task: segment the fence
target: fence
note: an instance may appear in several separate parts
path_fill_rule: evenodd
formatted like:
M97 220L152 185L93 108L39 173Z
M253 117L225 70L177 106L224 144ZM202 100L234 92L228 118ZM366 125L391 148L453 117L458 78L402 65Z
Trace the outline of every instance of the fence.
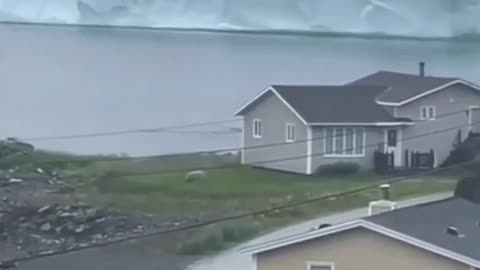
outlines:
M404 157L405 157L404 167L409 168L419 169L420 168L428 168L426 169L433 168L435 165L435 154L433 149L432 149L428 152L424 152L410 151L406 148Z
M435 167L435 154L433 149L428 152L422 152L405 150L404 159L405 157L404 163L402 167L412 169L429 169ZM395 157L394 152L388 152L376 151L374 158L375 170L382 173L395 170Z
M374 161L375 169L376 171L381 173L389 171L394 169L395 160L394 153L392 152L388 152L376 151L374 154Z

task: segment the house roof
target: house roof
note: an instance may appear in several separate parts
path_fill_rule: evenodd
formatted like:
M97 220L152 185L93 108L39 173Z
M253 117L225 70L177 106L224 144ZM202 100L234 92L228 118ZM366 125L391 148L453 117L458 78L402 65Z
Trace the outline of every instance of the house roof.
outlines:
M480 206L460 198L450 198L443 200L399 209L361 219L342 223L322 229L314 230L271 241L247 248L243 252L247 254L256 254L299 243L357 228L364 228L443 256L476 267L480 267L480 250L478 246L480 239L480 228L478 223L480 215ZM460 236L449 235L445 230L451 226L457 228Z
M318 125L337 123L362 123L366 124L379 123L398 123L408 121L404 119L396 119L390 114L380 105L375 102L375 98L380 94L386 91L389 87L383 86L349 85L345 86L323 86L301 85L273 85L267 89L239 110L235 115L242 115L246 112L262 97L271 92L281 99L305 124Z
M366 220L418 239L480 261L480 205L475 204L466 200L459 198L451 198L440 201L413 206L386 213L365 218ZM460 237L454 236L446 233L446 229L450 226L457 229Z
M400 105L407 103L430 93L446 88L450 85L459 83L468 85L479 90L477 86L472 83L467 82L459 78L449 77L442 77L424 76L386 71L380 71L347 84L350 85L373 85L388 86L389 90L378 96L377 101L380 103L393 103L390 105Z

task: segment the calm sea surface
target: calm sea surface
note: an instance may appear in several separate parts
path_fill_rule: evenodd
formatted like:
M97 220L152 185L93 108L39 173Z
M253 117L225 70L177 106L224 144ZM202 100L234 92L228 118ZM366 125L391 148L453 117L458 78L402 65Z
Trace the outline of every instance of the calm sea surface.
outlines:
M321 37L160 31L127 29L105 29L24 25L0 25L0 91L2 100L0 108L0 137L13 137L26 138L99 132L116 130L172 126L200 122L233 119L233 112L269 84L330 84L343 83L382 69L416 73L418 61L426 61L428 74L462 77L480 84L480 43L464 42L388 40ZM81 153L127 153L133 155L144 155L203 150L239 146L240 134L226 132L232 127L237 127L239 123L229 123L205 128L190 128L174 133L139 134L111 137L34 142L37 147Z

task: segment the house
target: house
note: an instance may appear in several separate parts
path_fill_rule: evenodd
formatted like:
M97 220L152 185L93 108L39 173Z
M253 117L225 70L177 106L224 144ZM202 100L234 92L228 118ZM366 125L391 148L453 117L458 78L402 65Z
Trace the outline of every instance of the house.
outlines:
M480 206L461 198L449 198L443 200L385 212L360 219L323 227L249 247L242 252L252 258L255 270L378 270L389 269L396 270L407 269L438 270L472 270L480 268L480 225L479 220Z
M313 174L319 166L339 162L355 162L365 169L372 169L374 165L374 153L378 150L391 153L395 167L407 167L412 161L410 153L433 153L433 165L439 165L444 161L456 144L466 139L471 132L480 132L480 86L459 78L425 76L424 65L420 64L420 72L416 75L385 71L380 71L345 85L326 86L286 85L271 85L238 110L235 115L243 117L242 152L242 163L262 167L304 174Z

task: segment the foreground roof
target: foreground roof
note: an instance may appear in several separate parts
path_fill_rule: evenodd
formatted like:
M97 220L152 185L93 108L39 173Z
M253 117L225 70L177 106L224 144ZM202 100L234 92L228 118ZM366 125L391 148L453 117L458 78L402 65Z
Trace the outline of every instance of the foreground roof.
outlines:
M461 198L451 198L443 200L399 209L395 211L369 217L365 219L376 224L396 231L449 250L480 261L480 205L475 204ZM447 227L452 227L458 230L459 236L456 236L446 233Z
M386 71L379 71L350 83L347 85L372 85L387 86L389 89L378 97L377 101L381 103L397 103L402 104L415 99L432 92L440 90L457 83L465 84L474 88L479 88L472 83L469 83L459 78L449 77L444 77L422 76L417 75Z
M480 228L479 224L480 212L480 206L460 198L450 198L429 203L403 208L377 215L342 223L322 229L318 229L263 243L247 248L243 252L247 254L256 254L266 252L287 246L292 245L357 228L364 228L440 255L475 267L480 268ZM457 228L458 236L447 233L449 227Z
M364 86L366 85L330 86L294 85L274 85L266 89L266 90L239 110L235 115L242 115L248 111L260 99L269 94L277 95L293 112L307 124L350 123L388 123L403 122L398 119L396 119L384 109L381 105L377 104L375 100L377 96L389 89L385 86Z

